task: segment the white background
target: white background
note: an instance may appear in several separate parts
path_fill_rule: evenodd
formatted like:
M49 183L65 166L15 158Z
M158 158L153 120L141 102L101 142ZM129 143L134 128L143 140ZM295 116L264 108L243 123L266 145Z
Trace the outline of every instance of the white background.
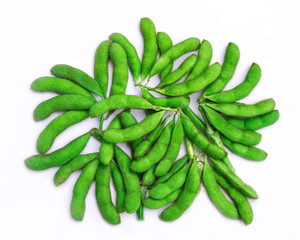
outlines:
M203 239L299 239L299 166L299 116L300 92L299 69L300 39L300 1L264 1L260 0L242 1L235 0L219 1L214 0L190 1L97 1L70 1L54 0L48 1L0 1L0 53L1 87L0 102L1 106L0 129L0 239L125 239L186 239L191 237ZM53 176L57 169L40 172L34 172L25 168L24 159L36 153L35 143L39 133L57 114L53 114L49 119L36 123L31 116L36 104L54 95L45 93L35 93L30 90L30 84L36 78L50 74L49 70L54 64L63 63L77 67L92 75L94 53L98 44L113 32L121 32L135 45L140 56L142 55L143 43L139 28L139 19L145 16L149 17L154 21L157 31L166 31L176 43L193 36L209 40L214 48L213 60L221 62L228 42L234 42L239 46L241 53L240 62L233 80L228 84L228 89L243 81L249 67L254 60L262 67L262 78L257 88L243 102L252 103L270 97L275 99L281 114L280 120L273 126L258 131L263 134L263 139L259 147L267 151L269 155L266 161L258 163L245 160L230 154L233 164L242 178L256 189L261 198L251 202L254 212L254 221L250 226L246 226L240 221L235 221L225 218L211 203L204 189L188 211L177 222L165 223L158 219L159 211L145 210L145 222L138 222L135 215L122 214L122 224L113 227L102 219L96 204L93 185L86 201L87 208L83 222L76 222L70 217L69 208L73 186L79 173L72 175L68 181L58 188L53 185ZM90 119L73 127L57 138L51 150L57 149L97 124L97 120ZM98 145L97 141L90 141L86 151L97 151ZM128 93L140 94L129 78ZM196 97L194 93L192 107L196 110ZM136 115L139 120L144 116L136 111Z

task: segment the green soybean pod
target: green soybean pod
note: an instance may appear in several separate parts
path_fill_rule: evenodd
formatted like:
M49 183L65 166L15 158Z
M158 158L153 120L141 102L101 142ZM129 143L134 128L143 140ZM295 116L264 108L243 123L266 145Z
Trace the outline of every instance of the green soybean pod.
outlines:
M88 118L89 115L87 111L68 111L57 117L49 123L46 127L40 134L37 140L36 146L38 151L38 152L42 154L47 152L51 147L52 146L54 141L57 136L69 127L84 120L84 119Z
M158 32L157 35L157 39L158 47L160 54L161 55L162 55L173 46L173 43L169 35L164 32ZM173 67L173 63L170 63L166 68L162 70L160 74L160 78L162 79L166 76L171 72Z
M207 137L200 132L198 130L191 120L186 116L182 113L180 116L185 134L198 148L202 150L209 155L217 159L222 159L226 157L227 153L223 149L216 145L210 142Z
M125 94L128 80L128 73L127 58L126 53L122 46L117 43L112 43L110 47L110 58L112 62L113 66L113 71L112 84L110 92L110 96L119 95L123 95Z
M222 175L229 181L231 185L237 189L247 197L252 199L256 199L259 197L258 196L255 190L250 186L245 183L231 170L222 162L217 160L211 159L217 171Z
M226 103L234 102L244 98L249 95L258 83L261 77L261 70L259 66L255 63L253 63L250 68L247 74L245 81L240 84L234 88L233 89L221 92L207 96L206 99L208 99L215 102Z
M131 160L129 156L119 147L116 144L114 147L116 160L122 174L126 191L126 197L125 202L126 212L129 213L133 213L137 211L140 205L141 201L140 183L139 178L136 173L131 170L130 168Z
M191 161L196 157L196 156L193 143L192 142L188 137L185 137L185 143L188 156L190 162Z
M178 68L164 77L162 80L155 88L162 88L168 85L175 83L179 81L188 73L192 70L195 65L197 61L197 56L194 54L192 54L184 60Z
M95 93L96 94L102 98L104 98L104 97L101 90L99 85L98 85L97 81L90 76L84 72L76 68L63 64L59 64L52 67L51 72L54 75L58 77L68 79L78 84L88 90Z
M70 81L66 79L53 77L40 77L32 82L31 87L32 90L39 92L54 92L60 94L71 94L84 96L90 99L91 101L96 102L96 101L93 95L88 91L77 84Z
M211 103L206 103L206 105L215 110L226 115L236 117L241 117L250 118L266 114L272 111L275 107L275 102L274 100L270 98L259 102L255 104L249 105L241 103Z
M225 120L222 116L212 109L207 107L203 106L203 108L207 114L212 125L220 132L233 141L239 142L246 145L257 145L261 140L261 134L260 134L256 132L247 130L243 130L231 124Z
M142 81L147 77L155 62L157 57L158 48L156 36L156 31L155 26L151 19L150 19L146 17L141 19L140 24L140 29L143 36L144 42L144 48L141 66L141 77Z
M178 189L184 185L186 178L187 175L190 168L190 165L186 165L166 181L155 186L149 190L149 196L155 199L162 199L166 197L166 196L170 194L174 191Z
M66 164L60 167L58 171L55 173L54 180L55 185L58 186L66 181L71 174L77 170L81 169L96 158L98 157L98 153L89 153L91 154L87 154L79 155Z
M252 208L247 198L241 193L236 189L231 186L225 178L212 168L215 177L220 186L225 189L225 190L233 201L234 201L237 206L240 215L245 224L247 225L251 223L253 219L253 213Z
M140 143L136 148L133 154L133 159L136 159L141 157L144 156L151 146L157 139L160 135L163 130L166 123L170 115L158 124L154 130L149 133L145 140Z
M33 115L35 121L38 121L43 120L49 117L52 113L60 111L73 110L88 110L94 103L94 102L87 98L83 96L79 95L60 95L47 100L39 104L35 109Z
M212 52L212 47L209 41L205 40L203 40L199 48L198 54L198 58L196 64L191 72L185 81L188 81L196 77L201 75L209 65L211 61L213 50Z
M237 127L242 129L255 131L273 124L279 119L279 112L278 110L274 110L268 113L257 117L245 119L228 117L224 117L226 120Z
M144 172L146 171L163 158L167 150L170 140L175 120L174 118L173 120L168 123L162 132L160 136L149 153L146 155L132 162L131 167L132 170L138 173Z
M151 184L155 179L155 177L154 172L156 167L155 165L153 166L144 173L142 179L142 184L143 186L147 186Z
M161 56L159 58L154 64L152 69L151 69L149 78L150 78L158 73L159 73L164 69L171 63L184 54L195 50L200 46L200 40L197 38L189 38L175 45L170 48Z
M112 161L114 155L114 151L113 144L108 142L104 140L102 140L101 145L99 150L99 154L100 160L102 164L107 165ZM117 115L111 122L108 127L107 129L121 129L122 127L119 115Z
M70 208L72 217L76 220L81 221L83 219L85 211L85 199L87 195L91 185L95 178L95 177L100 161L97 159L88 164L82 171L74 186L72 199Z
M203 179L204 185L207 191L210 198L217 208L227 217L233 219L237 219L239 218L239 214L237 209L234 204L227 200L227 199L223 193L220 189L218 185L215 177L212 170L207 161L208 160L205 160L203 174Z
M90 116L93 118L98 117L104 114L109 111L119 109L149 109L160 110L160 108L154 106L145 99L141 97L133 95L115 95L97 102L90 109Z
M142 93L142 97L146 99L148 101L150 99L154 99L155 97L150 93L146 90L146 88L141 85L137 85L140 87ZM149 110L145 110L146 114L149 115L153 114L155 111L151 109L147 109Z
M167 96L181 96L188 95L192 93L197 92L201 90L216 80L220 73L221 69L221 67L219 63L215 63L213 64L207 68L203 74L189 81L187 81L169 86L160 90L155 89L151 89L151 90Z
M96 188L95 186L96 199L101 213L104 219L108 222L114 225L116 225L120 223L121 222L119 213L118 212L111 199L110 183L111 173L111 169L110 165L103 165L101 163L96 174Z
M162 176L156 179L156 180L152 185L148 186L149 189L157 185L166 181L183 167L187 162L189 158L188 156L185 156L181 158L174 163L169 171L169 172Z
M45 155L35 155L30 157L25 160L25 164L29 169L34 170L44 170L53 167L63 165L82 152L86 145L90 137L90 133L89 132L75 139L63 147L49 154Z
M150 197L147 198L143 200L143 203L146 208L151 209L158 209L163 207L175 201L180 195L182 191L182 188L179 188L164 198L162 199L154 199Z
M121 212L125 212L125 204L126 192L122 175L117 165L113 162L111 162L110 167L111 165L111 170L113 182L114 185L116 190L116 205L118 212L123 213Z
M171 138L166 154L163 158L158 164L155 169L155 176L162 176L168 172L179 153L181 144L183 140L184 136L184 133L180 118L178 118L173 130Z
M141 63L136 50L134 46L130 43L126 37L120 33L112 33L109 37L112 42L117 43L121 45L125 51L127 56L129 67L133 76L134 82L136 86L138 82L141 69Z
M208 96L222 91L226 85L231 79L234 73L240 57L240 53L239 49L237 45L233 43L229 43L227 47L222 68L222 70L217 80L207 87L208 88L204 91L203 96Z
M102 93L104 97L106 97L108 85L108 68L109 54L109 50L111 42L109 40L105 40L100 43L96 50L94 58L94 77L95 79L98 83L100 87Z
M142 137L153 130L159 123L163 116L165 112L166 111L161 111L147 117L144 119L139 123L127 128L123 129L108 129L103 132L102 136L104 140L111 143L130 142L131 142L138 139Z
M188 116L193 123L195 124L198 129L205 133L206 132L206 128L204 124L201 119L197 116L191 108L187 107L188 108L182 109L182 110L186 116Z
M200 187L200 183L201 179L202 169L199 169L199 168L196 161L193 161L192 163L188 174L186 180L184 187L180 195L174 204L165 209L159 216L161 220L166 221L173 221L177 219L190 207L194 200Z
M175 108L179 108L183 109L189 106L190 100L191 99L187 96L183 96L181 97L163 98L155 98L147 99L147 101L156 106L163 107Z
M246 159L254 161L262 161L266 159L268 155L266 152L258 148L254 147L247 146L236 142L234 142L225 137L221 135L221 139L224 144L229 150L238 155Z

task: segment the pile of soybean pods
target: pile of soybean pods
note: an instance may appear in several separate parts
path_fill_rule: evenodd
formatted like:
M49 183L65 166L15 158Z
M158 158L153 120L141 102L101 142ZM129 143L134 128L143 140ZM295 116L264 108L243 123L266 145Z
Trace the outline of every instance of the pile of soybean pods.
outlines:
M120 33L112 33L107 40L101 42L96 51L94 61L94 78L80 70L64 64L55 65L50 71L55 77L42 77L35 80L31 86L32 90L40 92L54 92L59 95L39 104L34 111L34 119L41 122L55 112L63 111L63 113L50 122L38 137L37 144L38 155L31 156L24 161L28 168L39 171L54 167L59 167L54 177L54 182L57 186L66 181L75 170L83 169L74 187L71 205L71 215L76 220L82 220L85 212L85 199L93 181L95 181L95 193L101 214L106 221L112 224L120 224L120 213L137 213L138 219L144 220L144 207L151 209L158 209L166 206L159 216L162 221L172 221L178 219L190 206L200 191L201 177L205 188L214 205L227 217L233 219L242 219L246 225L253 221L253 212L248 199L257 199L258 195L254 189L237 176L229 160L225 147L235 154L252 161L261 161L267 158L267 152L255 147L261 140L261 135L255 131L272 124L278 120L279 112L274 110L275 104L273 99L264 100L252 105L236 102L249 95L257 84L261 76L261 69L256 63L252 64L244 81L232 89L226 91L222 91L234 74L240 55L238 47L233 43L228 43L222 67L219 63L210 64L212 56L212 45L206 40L201 41L197 38L189 38L174 45L170 37L164 32L157 33L153 22L148 18L141 18L140 27L144 42L143 56L141 61L134 46ZM47 153L57 136L69 127L90 117L94 118L99 117L99 126L80 136L54 152ZM142 97L134 95L125 95L128 78L128 66L136 85L141 89ZM96 153L81 154L91 136L99 140L100 148ZM189 94L199 92L199 112L195 113L189 107ZM138 123L131 113L130 109L142 109L148 116ZM174 61L183 55L195 51L199 53L187 57L178 68L172 71ZM103 123L116 109L124 109L111 120L107 129L103 130ZM108 69L109 60L113 63L112 85L109 94L107 94L109 80ZM147 86L151 77L159 74L160 82L155 88ZM131 156L125 153L117 144L127 142L131 149ZM178 158L181 145L184 140L186 148L186 156ZM116 199L112 201L110 185L111 178L116 192ZM149 91L161 94L161 98L154 97ZM147 84L142 84L147 77ZM198 149L196 155L194 147Z

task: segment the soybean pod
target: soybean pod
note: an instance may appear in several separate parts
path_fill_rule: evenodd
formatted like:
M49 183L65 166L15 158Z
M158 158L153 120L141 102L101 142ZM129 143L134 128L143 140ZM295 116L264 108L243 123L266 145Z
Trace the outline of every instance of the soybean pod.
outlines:
M189 106L190 100L191 99L187 96L183 96L181 97L163 98L147 98L146 97L147 101L156 106L162 107L175 108L179 108L183 109Z
M124 183L122 175L117 165L113 162L111 162L110 167L111 165L111 170L113 182L114 186L116 190L116 207L119 213L124 212L125 212L125 204L126 192Z
M142 184L143 186L147 186L151 184L155 179L156 175L155 177L154 173L156 166L156 165L154 165L144 173L142 179Z
M169 35L164 32L158 32L157 35L157 39L158 47L160 54L161 55L162 55L173 46L173 43ZM160 79L164 79L164 77L168 75L172 70L173 66L173 63L170 63L166 68L161 71L160 75Z
M179 188L164 198L162 199L154 199L150 197L147 198L143 200L143 203L146 208L151 209L158 209L163 207L175 201L180 195L182 191L182 188Z

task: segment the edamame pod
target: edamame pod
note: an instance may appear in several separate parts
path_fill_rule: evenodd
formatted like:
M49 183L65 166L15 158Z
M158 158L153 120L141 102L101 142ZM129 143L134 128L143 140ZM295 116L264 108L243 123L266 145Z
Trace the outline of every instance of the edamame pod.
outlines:
M141 19L140 24L140 29L143 36L144 42L144 48L141 66L141 77L142 81L147 77L155 62L157 57L158 47L156 37L156 31L155 26L151 19L145 17Z
M93 95L88 91L77 84L70 81L66 79L53 77L40 77L32 82L31 87L32 90L40 92L54 92L60 94L71 94L84 96L90 99L91 101L96 102L96 101Z
M179 188L164 198L162 199L154 199L150 197L147 198L143 200L143 203L146 208L151 209L158 209L163 207L175 201L180 195L182 191L182 188Z
M59 170L55 173L54 180L55 185L58 186L66 181L71 174L77 170L81 169L93 160L98 157L98 153L89 153L91 154L87 154L79 155L71 160L71 161L59 168Z
M103 132L102 136L104 140L111 143L130 142L140 138L153 130L158 124L162 118L165 112L166 111L161 111L147 117L137 124L132 126L125 129L108 129Z
M154 170L155 172L156 165L154 165L144 173L142 179L142 184L143 186L147 186L151 184L155 179Z
M179 197L174 204L165 209L159 216L161 220L166 221L173 221L177 219L190 207L194 200L200 187L201 176L202 172L202 167L201 169L197 166L197 162L193 161L192 163L188 174L186 180L184 187Z
M150 93L146 90L146 88L141 85L137 85L140 87L142 94L143 98L147 99L147 100L156 98ZM152 109L147 109L149 110L145 110L145 111L147 115L150 115L156 112Z
M139 173L147 171L151 167L162 159L166 152L169 144L175 120L174 118L173 120L169 122L162 132L156 143L154 145L150 152L146 155L132 162L131 167L132 170Z
M204 124L201 119L197 116L191 108L187 107L188 108L182 109L182 110L186 116L188 116L192 122L196 125L196 127L204 133L206 132L206 128Z
M97 202L101 213L104 219L108 222L114 225L118 224L121 222L119 213L118 212L111 199L110 183L111 173L111 169L110 165L103 165L101 163L96 174L96 185L95 189Z
M231 185L237 189L247 197L252 199L256 199L259 197L258 196L255 190L250 186L245 183L231 170L222 162L217 160L211 159L217 171L222 175L229 181Z
M68 79L78 84L88 90L95 93L96 94L102 98L104 98L99 85L98 85L97 81L84 72L76 68L63 64L59 64L52 67L51 72L55 76L63 78Z
M160 52L160 55L162 55L173 46L173 43L169 35L164 32L158 32L157 34L157 38L158 48ZM171 72L173 67L173 63L170 63L166 68L161 71L160 75L160 79L162 79L166 76Z
M106 41L101 42L97 48L95 53L94 60L94 76L100 87L102 93L104 97L106 97L108 85L108 68L109 54L109 50L111 42L108 40L104 40Z
M205 40L203 40L199 48L198 57L197 63L196 64L191 72L185 81L188 81L196 77L201 75L209 65L212 57L212 47L209 41Z
M89 132L75 139L63 147L49 154L45 155L35 155L30 157L25 160L25 164L29 169L34 170L44 170L53 167L62 165L66 163L70 160L75 157L82 152L86 145L90 137L90 133Z
M46 153L51 147L56 137L65 130L69 127L84 120L84 119L88 118L89 115L87 111L68 111L57 117L49 123L46 127L40 134L38 138L36 146L39 153Z
M197 60L197 56L194 54L191 55L185 59L177 69L170 73L162 79L162 81L154 88L162 88L166 86L177 82L181 80L186 74L192 70L195 65Z
M229 116L240 117L250 118L269 113L270 112L275 108L275 101L272 99L266 99L255 104L249 105L241 103L217 103L219 104L213 103L206 103L206 105L215 110L219 112Z
M114 185L116 190L116 205L118 212L125 212L125 204L126 192L122 175L117 165L113 162L111 162L110 167L111 165L111 170L113 182Z
M122 174L126 191L126 197L125 202L126 212L129 213L133 213L137 211L140 205L141 199L141 195L140 188L139 179L136 173L133 172L130 168L131 160L127 154L120 148L116 145L114 146L115 152L116 160Z
M222 68L222 70L217 80L207 87L208 88L204 91L203 96L208 96L222 91L226 85L231 79L234 73L239 60L240 54L239 49L237 45L233 43L229 43L227 47Z
M245 81L234 88L230 90L224 91L214 94L208 96L205 98L215 102L222 103L229 103L237 101L244 98L249 95L258 83L261 77L261 70L259 66L255 63L253 63L248 72Z
M47 100L39 104L35 109L33 115L35 121L38 121L43 120L49 117L52 113L60 111L73 110L88 110L94 103L94 102L87 98L83 96L79 95L60 95Z
M161 56L159 58L155 63L152 68L150 74L149 78L150 78L158 73L159 73L164 69L171 63L184 54L195 50L198 49L198 48L200 44L200 40L197 38L189 38L175 45L170 48Z
M204 185L207 191L210 198L215 205L225 216L230 218L233 219L237 219L239 218L239 214L237 209L233 203L229 202L220 189L218 185L215 177L213 173L211 168L208 163L205 159L203 174L203 179Z
M193 143L192 142L188 137L185 137L185 143L188 156L190 162L191 161L196 157L196 156Z
M138 82L141 69L141 63L138 56L137 52L135 48L128 40L125 36L120 33L114 33L109 36L110 40L121 45L125 51L127 56L129 67L133 76L134 82L136 86Z
M153 98L149 99L147 98L146 97L147 101L156 106L174 108L179 108L183 109L189 106L190 100L191 99L187 96L183 96L181 97L163 98Z
M82 171L80 175L75 184L73 191L73 195L70 208L72 217L76 220L81 221L83 219L85 211L85 199L87 195L91 185L94 180L100 161L97 159L88 164Z
M231 140L237 142L239 142L246 145L257 145L261 140L261 134L258 133L253 131L245 130L240 129L226 121L222 116L212 109L204 106L202 106L205 111L207 114L211 123L216 129L227 137Z

